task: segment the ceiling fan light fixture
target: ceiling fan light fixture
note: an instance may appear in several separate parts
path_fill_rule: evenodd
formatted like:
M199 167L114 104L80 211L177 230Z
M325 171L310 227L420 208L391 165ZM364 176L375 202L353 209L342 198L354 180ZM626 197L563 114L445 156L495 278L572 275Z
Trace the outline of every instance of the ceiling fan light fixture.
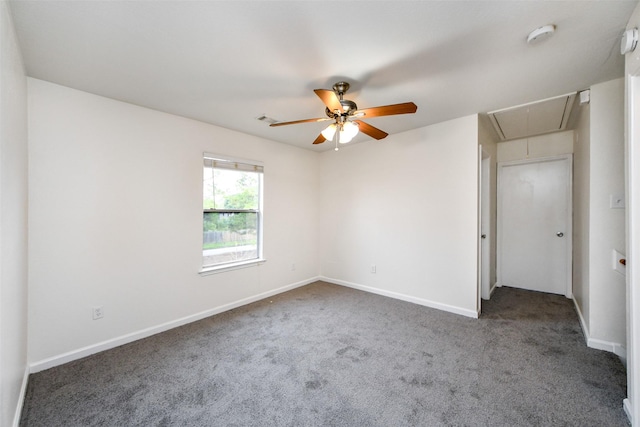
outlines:
M337 126L335 123L333 123L330 125L321 132L322 135L326 140L331 141L333 138L335 134Z
M329 141L333 140L333 139L339 126L340 128L339 135L339 139L338 139L340 143L348 143L358 134L359 130L359 126L353 122L347 121L342 124L333 123L331 124L321 132L322 136Z
M350 121L346 121L342 126L340 134L339 143L347 143L351 141L359 132L359 128L357 124Z

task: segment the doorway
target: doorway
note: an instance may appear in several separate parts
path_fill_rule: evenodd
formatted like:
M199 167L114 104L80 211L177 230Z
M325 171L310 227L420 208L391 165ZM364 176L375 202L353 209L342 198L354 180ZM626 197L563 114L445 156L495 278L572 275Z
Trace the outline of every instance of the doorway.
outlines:
M572 295L571 281L572 247L572 155L510 162L502 162L498 164L498 190L497 269L499 286L506 286L564 295L570 299Z

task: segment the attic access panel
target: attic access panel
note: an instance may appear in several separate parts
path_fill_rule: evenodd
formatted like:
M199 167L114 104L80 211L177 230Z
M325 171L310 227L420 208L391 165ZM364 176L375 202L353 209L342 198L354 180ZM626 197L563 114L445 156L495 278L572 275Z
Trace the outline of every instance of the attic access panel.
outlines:
M571 93L534 102L487 113L488 114L499 136L502 141L516 139L565 130L574 102L576 96L576 92Z

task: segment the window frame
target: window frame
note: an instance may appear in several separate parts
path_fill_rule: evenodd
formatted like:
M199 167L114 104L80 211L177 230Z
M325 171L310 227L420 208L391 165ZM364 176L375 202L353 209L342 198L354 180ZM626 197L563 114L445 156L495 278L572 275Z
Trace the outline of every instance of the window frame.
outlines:
M206 167L205 163L208 159L215 164L210 167L214 170L216 161L227 166L217 168L219 169L234 170L244 170L248 172L257 172L258 176L258 209L205 209L202 203L201 204L203 214L201 226L204 226L204 214L209 213L255 213L257 217L257 222L256 245L257 253L256 258L238 261L227 262L211 265L204 265L203 252L201 248L201 266L200 275L207 275L212 274L260 265L266 261L263 255L263 216L264 167L263 163L258 161L215 154L204 152L202 158L202 171L203 175ZM201 189L204 198L204 180ZM203 237L201 234L201 246L203 243Z

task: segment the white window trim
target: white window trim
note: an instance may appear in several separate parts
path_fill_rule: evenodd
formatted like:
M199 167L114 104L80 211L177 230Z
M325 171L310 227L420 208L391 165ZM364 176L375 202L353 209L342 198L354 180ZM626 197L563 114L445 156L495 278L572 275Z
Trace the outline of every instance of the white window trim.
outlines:
M249 260L212 266L203 266L198 273L201 277L219 273L253 267L258 267L267 261L263 256L263 225L264 213L263 209L264 171L261 171L262 175L260 187L259 209L258 246L258 258ZM234 162L264 167L263 162L259 161L204 152L202 158L230 162Z
M234 163L240 163L264 167L264 163L260 161L235 157L204 152L202 157L207 159L218 160L225 162Z
M204 267L198 272L199 275L204 276L221 273L224 272L253 267L258 267L266 262L267 260L263 258L255 259L221 265L216 266Z

